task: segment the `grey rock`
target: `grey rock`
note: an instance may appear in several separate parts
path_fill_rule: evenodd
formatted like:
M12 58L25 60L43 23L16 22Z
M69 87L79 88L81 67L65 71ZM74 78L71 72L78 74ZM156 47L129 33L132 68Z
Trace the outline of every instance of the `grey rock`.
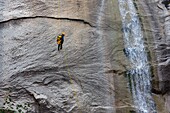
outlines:
M104 2L97 0L81 0L75 1L71 0L59 1L50 0L46 1L42 0L6 0L8 1L0 0L0 72L1 70L0 79L0 103L1 107L6 95L9 95L15 103L29 103L31 108L28 112L32 113L116 113L114 80L113 76L122 76L128 67L128 63L123 51L123 43L121 35L121 24L119 16L113 20L113 16L109 13L117 13L118 7L115 11L111 9L113 5L118 6L116 1L110 1L106 0ZM63 49L57 52L56 36L63 31L66 33L65 41L63 45ZM131 95L128 91L122 99L127 95ZM127 91L126 87L122 92ZM124 79L124 84L127 84Z
M169 99L170 85L170 70L170 46L170 12L162 5L167 5L165 4L169 3L169 0L165 0L161 1L153 0L152 3L148 1L143 1L139 2L141 3L143 8L146 13L150 25L153 30L152 35L154 43L152 42L153 43L149 45L150 51L152 51L152 54L154 54L156 58L152 60L154 60L152 64L153 67L155 67L156 73L155 77L153 78L153 82L157 83L152 87L157 87L157 91L160 93L158 94L164 95L165 103L163 104L167 106L166 107L163 111L162 109L159 110L162 110L161 113L165 113L170 112L170 103ZM162 98L162 97L163 96L159 97ZM165 110L166 109L168 110Z

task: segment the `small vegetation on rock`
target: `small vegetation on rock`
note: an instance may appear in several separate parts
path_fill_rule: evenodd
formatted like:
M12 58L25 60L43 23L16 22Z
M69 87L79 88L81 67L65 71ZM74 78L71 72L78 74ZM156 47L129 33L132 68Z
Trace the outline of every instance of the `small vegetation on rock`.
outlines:
M4 101L3 106L4 107L0 109L0 113L25 113L30 109L30 105L27 103L21 104L13 101L10 95L8 95L10 94L6 95Z

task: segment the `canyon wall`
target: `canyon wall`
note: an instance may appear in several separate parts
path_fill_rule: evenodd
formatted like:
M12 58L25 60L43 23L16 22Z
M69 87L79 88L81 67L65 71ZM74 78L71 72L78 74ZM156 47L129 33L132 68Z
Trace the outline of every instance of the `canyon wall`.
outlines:
M170 1L168 0L154 0L146 1L148 0L137 1L135 0L136 5L139 9L139 14L143 27L143 31L145 32L146 44L147 48L148 46L148 52L150 56L150 62L152 69L152 85L153 89L152 90L153 94L155 94L155 98L159 111L161 107L165 108L164 113L169 113L170 111L170 77L169 79L170 73L170 11L168 5L167 5ZM159 112L162 113L163 111Z
M123 51L124 49L122 26L117 0L31 0L0 0L0 85L0 108L4 107L5 100L9 97L13 104L12 106L14 110L17 105L29 104L28 113L133 113L135 110L128 83L128 79L126 76L126 71L130 69L130 65ZM143 28L145 35L146 45L150 59L153 71L153 94L155 97L157 108L159 113L168 113L167 108L170 108L169 85L169 48L169 13L162 3L153 0L153 3L146 0L138 1L134 0L138 8L139 16L143 24ZM62 51L57 50L56 38L62 31L66 33Z
M1 64L0 68L1 72L0 79L0 106L3 106L7 97L12 99L14 110L17 105L22 105L29 102L30 107L29 112L38 113L64 113L68 112L77 113L109 113L116 112L116 106L123 106L122 98L130 98L130 94L126 88L127 84L124 77L124 73L128 64L125 56L123 52L123 40L121 32L121 24L118 7L118 2L106 0L101 1L97 0L67 0L63 1L59 0L58 1L52 0L44 1L46 0L6 0L8 1L0 0L0 6L0 38ZM56 38L62 31L66 33L62 51L57 50ZM115 91L125 86L124 93L120 89L115 95ZM116 99L114 98L120 94L123 95ZM115 82L120 87L115 87ZM115 105L116 102L119 105Z

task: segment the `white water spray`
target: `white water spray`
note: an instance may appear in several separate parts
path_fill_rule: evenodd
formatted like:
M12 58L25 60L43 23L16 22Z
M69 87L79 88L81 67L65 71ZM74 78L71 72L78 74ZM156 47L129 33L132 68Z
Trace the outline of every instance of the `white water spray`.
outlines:
M130 80L131 91L132 93L133 98L137 113L157 113L156 111L155 104L152 97L151 92L151 86L150 82L151 78L150 77L150 68L148 64L147 53L146 55L143 38L143 34L141 28L141 27L138 16L136 13L136 10L132 0L117 0L119 1L119 5L120 13L122 17L122 21L124 36L125 48L125 52L131 63L132 69L129 71L128 76Z

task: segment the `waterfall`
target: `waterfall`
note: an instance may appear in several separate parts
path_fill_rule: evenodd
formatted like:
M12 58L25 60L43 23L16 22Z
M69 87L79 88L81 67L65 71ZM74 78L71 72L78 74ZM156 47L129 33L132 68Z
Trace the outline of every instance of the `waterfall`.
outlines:
M119 2L119 6L120 12L122 19L123 32L124 38L125 48L125 52L131 63L131 69L127 74L129 78L129 82L133 98L135 106L136 106L136 112L139 113L157 113L156 111L156 107L151 94L151 86L150 79L151 81L150 74L150 67L148 63L147 55L145 51L144 43L143 38L143 34L141 28L140 22L137 13L136 15L136 10L132 0L118 0Z

